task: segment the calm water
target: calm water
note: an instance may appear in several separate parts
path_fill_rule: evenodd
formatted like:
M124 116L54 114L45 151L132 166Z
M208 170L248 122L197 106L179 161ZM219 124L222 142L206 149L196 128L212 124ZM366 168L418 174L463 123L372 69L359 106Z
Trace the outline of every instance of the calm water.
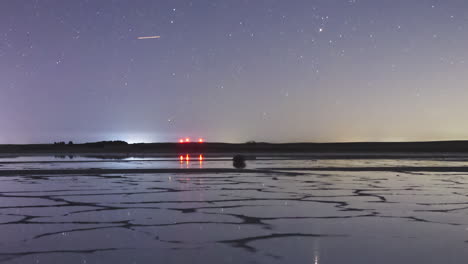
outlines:
M142 158L107 159L77 156L36 156L4 158L0 157L0 170L6 170L65 169L89 169L93 168L110 169L139 169L162 168L232 168L232 157L210 157L202 156L202 161L199 160L199 155L191 155L188 163L184 154L182 163L179 156L158 158L151 157ZM300 167L387 167L410 166L436 166L440 167L461 166L468 166L468 157L445 159L322 159L324 160L269 157L264 157L256 160L251 160L247 161L248 167L257 169L275 167L287 168L291 167L295 168Z
M0 261L7 263L323 263L464 263L468 257L468 175L459 173L343 172L301 172L295 173L276 171L272 173L164 174L61 175L0 176ZM198 167L231 167L230 161L214 161L181 163L175 159L171 161L150 161L91 163L0 163L2 169L47 168L83 168ZM258 160L248 162L249 168L331 166L432 166L436 163L451 166L451 162L424 160L329 160L322 161L292 160Z

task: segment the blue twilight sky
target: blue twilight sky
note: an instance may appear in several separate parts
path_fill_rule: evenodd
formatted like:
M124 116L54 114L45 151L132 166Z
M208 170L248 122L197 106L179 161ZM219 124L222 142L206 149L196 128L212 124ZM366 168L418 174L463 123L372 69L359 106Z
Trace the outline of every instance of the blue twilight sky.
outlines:
M76 142L119 139L135 142L173 141L182 136L204 137L209 141L243 142L249 140L280 142L291 141L367 141L468 139L468 3L464 0L233 0L227 1L93 0L1 0L0 6L0 143L28 143L72 140ZM137 39L146 36L161 36L157 39Z

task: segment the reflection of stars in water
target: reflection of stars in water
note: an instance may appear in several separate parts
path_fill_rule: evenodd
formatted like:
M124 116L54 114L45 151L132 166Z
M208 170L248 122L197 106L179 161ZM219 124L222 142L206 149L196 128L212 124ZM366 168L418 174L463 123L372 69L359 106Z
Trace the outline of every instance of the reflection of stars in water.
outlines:
M320 240L315 240L314 243L314 264L318 264L319 262L319 254L320 256L319 244Z

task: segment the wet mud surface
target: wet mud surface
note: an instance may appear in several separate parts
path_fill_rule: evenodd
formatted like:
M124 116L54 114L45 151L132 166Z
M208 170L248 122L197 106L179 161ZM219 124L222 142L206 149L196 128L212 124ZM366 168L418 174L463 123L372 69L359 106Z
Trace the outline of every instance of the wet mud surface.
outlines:
M286 171L250 171L242 173L234 171L205 171L194 173L162 172L158 173L72 174L61 174L0 175L0 262L5 263L414 263L463 263L468 257L468 174L462 172L342 171L313 171L290 168Z

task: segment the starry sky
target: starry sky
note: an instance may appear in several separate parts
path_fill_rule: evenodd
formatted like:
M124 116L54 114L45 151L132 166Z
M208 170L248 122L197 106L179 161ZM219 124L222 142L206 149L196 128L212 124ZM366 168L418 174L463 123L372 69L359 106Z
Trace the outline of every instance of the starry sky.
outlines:
M43 143L72 140L76 142L119 139L134 142L176 141L180 137L204 137L208 141L243 142L251 140L276 142L389 141L468 139L468 0L193 0L1 0L0 9L0 143ZM154 36L159 38L139 39Z

